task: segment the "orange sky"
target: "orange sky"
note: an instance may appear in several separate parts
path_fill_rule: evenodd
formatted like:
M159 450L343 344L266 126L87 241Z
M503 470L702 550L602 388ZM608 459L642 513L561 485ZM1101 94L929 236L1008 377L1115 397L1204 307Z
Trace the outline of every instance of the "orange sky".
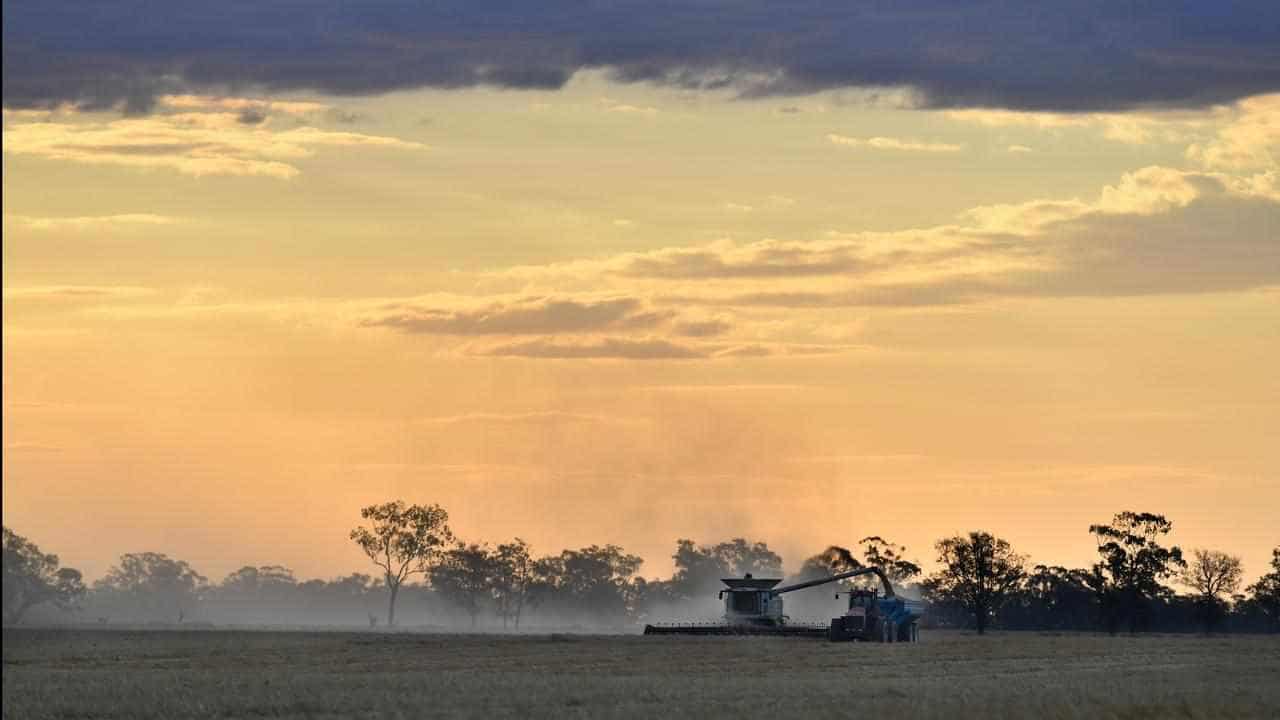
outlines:
M305 577L368 570L347 536L361 505L393 498L443 504L466 540L528 539L541 552L610 541L646 557L645 576L666 574L676 537L712 542L743 535L769 542L794 569L807 554L879 533L930 566L937 537L981 527L1004 537L1037 562L1084 565L1096 555L1087 527L1125 509L1166 513L1176 524L1172 542L1239 553L1254 578L1276 547L1280 478L1280 96L1260 96L1200 110L1062 115L989 110L935 111L830 93L757 101L612 81L585 71L561 91L426 90L356 99L322 96L166 96L152 114L5 110L4 136L4 523L96 577L121 553L154 550L185 559L214 580L243 564L286 564ZM238 119L247 103L266 118L256 125Z

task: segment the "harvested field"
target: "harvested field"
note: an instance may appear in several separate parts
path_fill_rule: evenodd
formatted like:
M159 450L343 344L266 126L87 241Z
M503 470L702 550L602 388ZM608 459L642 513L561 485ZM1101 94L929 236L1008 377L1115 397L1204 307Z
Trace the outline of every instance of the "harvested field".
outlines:
M918 645L837 644L803 639L541 635L520 636L318 632L14 630L3 633L3 717L8 718L300 718L769 716L927 718L1273 718L1280 714L1280 637L1115 637L1087 635L926 633Z

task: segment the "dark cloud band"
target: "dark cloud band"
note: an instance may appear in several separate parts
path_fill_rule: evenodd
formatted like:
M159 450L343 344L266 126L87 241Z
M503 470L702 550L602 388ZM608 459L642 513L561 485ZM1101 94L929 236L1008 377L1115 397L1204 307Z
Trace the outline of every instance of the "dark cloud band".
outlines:
M1197 106L1280 89L1280 4L1270 0L1043 0L848 2L744 0L571 2L384 0L230 0L214 3L191 0L5 0L4 5L4 103L13 108L68 102L146 112L159 92L197 88L296 90L355 95L422 87L452 88L486 84L512 88L558 88L580 68L606 68L623 81L651 81L693 87L731 87L746 95L799 94L834 88L910 86L933 107L991 106L1058 111L1120 109L1149 104Z

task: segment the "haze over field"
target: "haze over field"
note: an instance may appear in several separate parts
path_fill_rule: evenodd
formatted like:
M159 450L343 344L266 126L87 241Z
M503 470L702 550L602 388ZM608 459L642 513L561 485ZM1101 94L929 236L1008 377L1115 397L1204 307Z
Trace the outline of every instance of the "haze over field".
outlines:
M884 533L930 567L936 538L982 527L1040 561L1083 567L1097 558L1087 527L1126 507L1163 513L1177 522L1171 543L1231 550L1256 578L1275 547L1280 490L1280 49L1275 2L1188 3L1176 10L991 2L959 10L912 2L889 9L701 4L660 14L627 6L557 14L545 6L445 11L414 4L325 4L282 14L236 0L209 18L190 3L166 3L135 25L135 3L111 0L88 10L66 3L4 4L3 521L96 578L123 552L161 550L219 578L245 564L281 563L310 578L343 575L368 564L347 536L360 507L393 498L445 505L459 537L500 541L519 535L541 551L611 542L645 558L641 576L668 575L674 539L763 538L794 567L821 548Z

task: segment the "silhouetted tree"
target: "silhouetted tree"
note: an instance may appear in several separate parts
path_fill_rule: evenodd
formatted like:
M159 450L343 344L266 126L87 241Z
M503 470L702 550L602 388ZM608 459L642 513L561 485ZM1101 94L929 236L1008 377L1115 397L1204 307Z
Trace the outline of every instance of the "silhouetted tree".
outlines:
M725 577L740 576L750 573L757 576L771 576L780 577L782 573L782 559L763 542L753 542L743 538L736 538L711 546L700 546L688 539L678 539L676 553L672 556L676 570L667 589L672 599L687 599L714 594L721 585L720 579Z
M532 608L538 608L550 604L561 592L565 581L564 562L561 555L547 555L532 561L530 568L530 579L528 583L526 603Z
M740 576L750 573L757 576L782 576L782 558L768 547L765 542L757 541L752 542L742 538L735 538L728 541L719 543L710 549L712 555L720 559L733 575Z
M1066 630L1086 630L1094 620L1095 596L1089 584L1089 571L1055 566L1036 565L1007 604L1001 615L1007 626L1026 628Z
M426 574L440 558L446 545L454 540L447 523L449 514L438 505L407 505L399 500L361 509L361 517L371 522L371 528L360 526L351 531L350 538L357 543L374 564L382 570L389 594L387 626L394 626L396 599L405 580L415 574Z
M266 596L281 596L296 587L297 582L291 569L277 565L259 566L245 566L229 574L217 587L219 595L260 599Z
M118 564L110 568L104 577L94 584L95 592L114 594L148 615L157 614L164 617L171 617L180 623L188 617L207 588L207 579L184 561L172 559L163 553L145 552L125 554L120 557Z
M999 610L1009 593L1016 588L1024 575L1023 567L1025 559L1013 551L1009 543L988 533L976 531L964 536L957 536L940 540L936 544L940 570L925 583L931 596L946 602L956 602L972 616L978 633L983 634L992 615Z
M861 540L859 544L862 550L863 560L864 565L879 567L896 584L903 584L920 575L921 567L916 563L906 559L907 549L903 546L892 543L879 536L869 536Z
M1226 604L1225 597L1231 597L1239 588L1244 577L1240 558L1218 551L1197 549L1193 551L1191 561L1183 570L1180 577L1182 583L1196 591L1198 595L1197 600L1205 632L1210 632L1221 620L1225 614Z
M640 557L625 553L622 548L614 545L599 546L593 545L579 550L566 550L562 552L558 566L562 575L558 584L559 590L574 610L594 616L599 620L620 620L628 615L629 583L643 562Z
M530 586L533 579L533 561L531 557L528 544L520 538L516 538L511 542L498 545L492 557L495 564L494 581L494 593L499 615L502 617L504 629L512 620L516 629L519 629L522 613L530 591Z
M840 546L833 545L818 554L808 558L803 562L795 580L808 580L862 568L863 564L850 549Z
M1280 630L1280 547L1273 549L1270 566L1271 570L1248 588L1252 601L1266 618L1269 631L1275 631Z
M1101 561L1094 565L1090 583L1099 596L1107 628L1114 635L1121 619L1127 619L1130 632L1135 632L1147 619L1153 598L1172 594L1160 581L1171 576L1186 565L1179 547L1164 548L1158 541L1172 530L1172 522L1159 514L1126 512L1116 514L1110 525L1092 525L1089 530L1096 537Z
M918 564L906 559L906 548L892 543L879 536L869 536L859 541L857 551L835 545L830 546L824 551L805 560L794 580L805 580L873 566L878 567L896 584L902 584L919 575L922 570ZM853 579L849 584L873 587L879 582L877 578L869 576ZM861 559L856 555L861 552Z
M433 589L467 612L474 628L480 613L488 603L494 599L497 571L497 563L493 553L485 545L460 543L457 547L445 552L438 563L433 566L428 573Z
M31 608L44 603L49 603L64 609L71 607L86 592L81 573L73 568L62 568L57 555L43 553L36 545L7 527L3 527L3 605L4 623L17 625Z

